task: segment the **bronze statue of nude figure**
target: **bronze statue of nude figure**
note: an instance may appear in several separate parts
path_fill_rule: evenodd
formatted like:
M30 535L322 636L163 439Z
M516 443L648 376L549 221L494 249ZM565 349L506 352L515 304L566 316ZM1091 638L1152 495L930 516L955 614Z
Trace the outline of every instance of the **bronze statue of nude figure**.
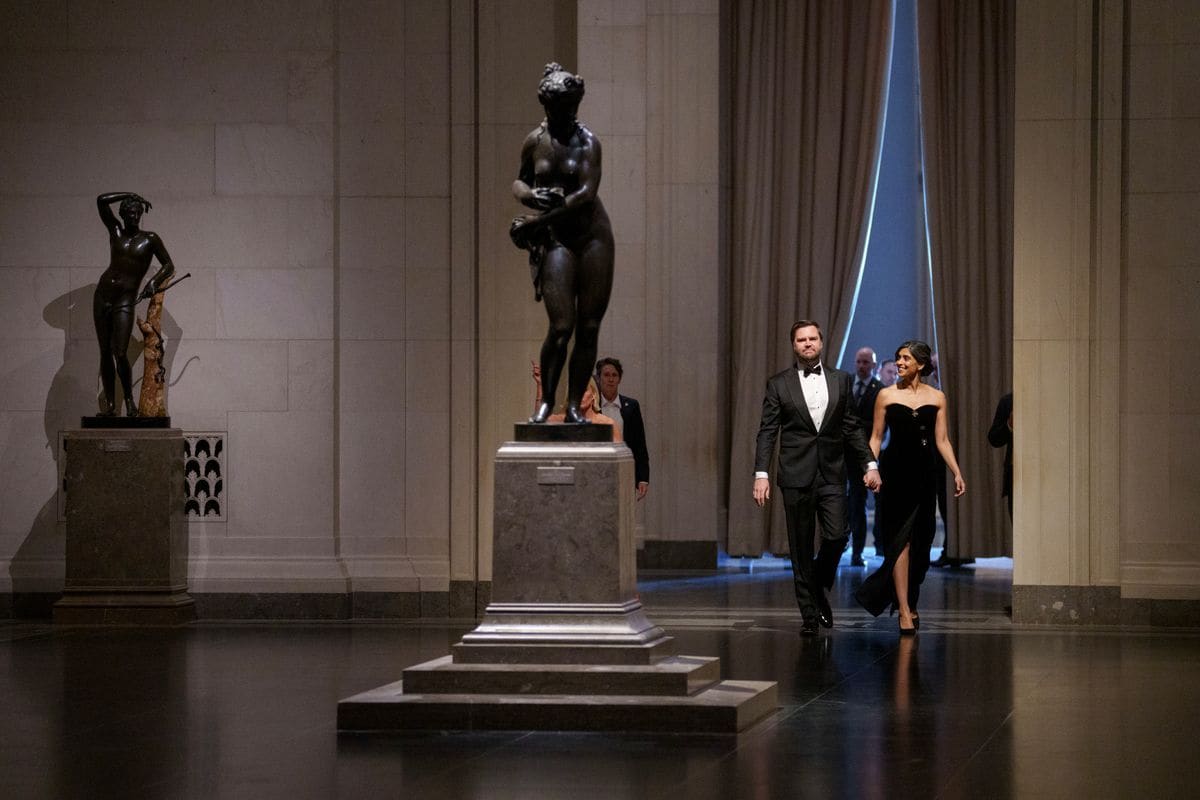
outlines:
M97 199L99 215L109 233L110 249L110 265L101 276L94 294L93 315L101 355L100 372L104 395L100 416L116 415L114 376L119 378L124 395L127 416L138 416L132 393L132 370L126 355L135 319L135 306L141 300L152 296L174 275L174 267L168 252L157 234L139 229L140 217L151 208L151 204L139 195L126 192L101 194ZM139 293L137 289L155 257L161 267ZM118 220L109 206L116 202L120 203Z
M598 138L575 117L584 93L584 80L554 63L547 65L537 93L547 116L526 138L522 150L519 174L512 191L522 204L540 213L517 216L509 232L515 246L529 251L536 296L544 301L549 319L549 329L540 352L540 369L544 384L544 398L529 421L542 424L549 417L572 335L576 338L569 365L567 404L563 421L571 423L587 423L580 405L595 363L600 324L608 304L613 281L614 241L609 218L598 196L601 173L601 150Z

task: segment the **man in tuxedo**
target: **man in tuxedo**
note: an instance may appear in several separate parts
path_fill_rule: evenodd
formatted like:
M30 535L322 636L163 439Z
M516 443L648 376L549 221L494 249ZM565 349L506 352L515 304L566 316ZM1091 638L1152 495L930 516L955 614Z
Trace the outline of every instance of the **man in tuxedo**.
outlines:
M851 407L868 439L873 423L875 399L883 385L874 375L877 362L875 353L871 347L861 347L856 352ZM867 526L866 509L868 488L852 474L847 483L847 530L852 549L850 563L851 567L865 567L862 556L866 540Z
M803 619L802 635L816 635L819 625L832 628L832 611L825 591L832 586L837 564L845 545L845 486L847 478L846 455L848 449L853 457L853 471L872 491L880 488L879 474L858 419L851 409L852 394L850 374L821 364L823 339L819 324L803 319L792 326L790 337L797 364L768 379L757 440L753 497L761 508L770 497L768 470L777 437L780 443L776 482L781 491L787 525L796 597ZM814 563L813 554L815 519L820 521L821 546Z
M649 483L649 463L644 426L638 400L617 393L623 374L623 370L620 360L606 356L595 364L601 396L601 413L612 418L621 431L625 442L634 456L636 497L639 501L647 495Z

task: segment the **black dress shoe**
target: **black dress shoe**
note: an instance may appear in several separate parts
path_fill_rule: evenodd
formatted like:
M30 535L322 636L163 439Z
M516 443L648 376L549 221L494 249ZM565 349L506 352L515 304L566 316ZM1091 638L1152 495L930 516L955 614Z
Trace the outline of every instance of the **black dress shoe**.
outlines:
M815 636L819 633L817 617L813 616L809 616L804 618L800 632L802 636Z
M817 599L818 604L817 609L817 619L820 625L826 628L832 628L833 624L833 619L830 605L823 591Z
M850 560L849 565L853 567L865 567L865 563L861 556L853 556Z

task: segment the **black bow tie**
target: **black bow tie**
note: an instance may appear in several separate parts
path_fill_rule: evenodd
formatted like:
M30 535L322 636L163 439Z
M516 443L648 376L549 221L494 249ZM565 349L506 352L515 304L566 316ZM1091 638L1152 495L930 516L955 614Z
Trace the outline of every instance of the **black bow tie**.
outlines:
M811 375L818 375L822 374L822 368L820 364L817 364L811 367L805 367L803 370L803 376L807 377Z

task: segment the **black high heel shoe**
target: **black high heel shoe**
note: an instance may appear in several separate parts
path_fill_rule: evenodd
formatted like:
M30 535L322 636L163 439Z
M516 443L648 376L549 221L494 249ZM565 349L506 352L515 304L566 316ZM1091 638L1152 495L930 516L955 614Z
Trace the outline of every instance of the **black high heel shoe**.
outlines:
M914 636L917 632L917 627L906 628L901 624L898 625L899 634L902 636Z
M919 615L914 612L912 615L913 624L914 626L914 630L919 630L920 624L920 619Z

